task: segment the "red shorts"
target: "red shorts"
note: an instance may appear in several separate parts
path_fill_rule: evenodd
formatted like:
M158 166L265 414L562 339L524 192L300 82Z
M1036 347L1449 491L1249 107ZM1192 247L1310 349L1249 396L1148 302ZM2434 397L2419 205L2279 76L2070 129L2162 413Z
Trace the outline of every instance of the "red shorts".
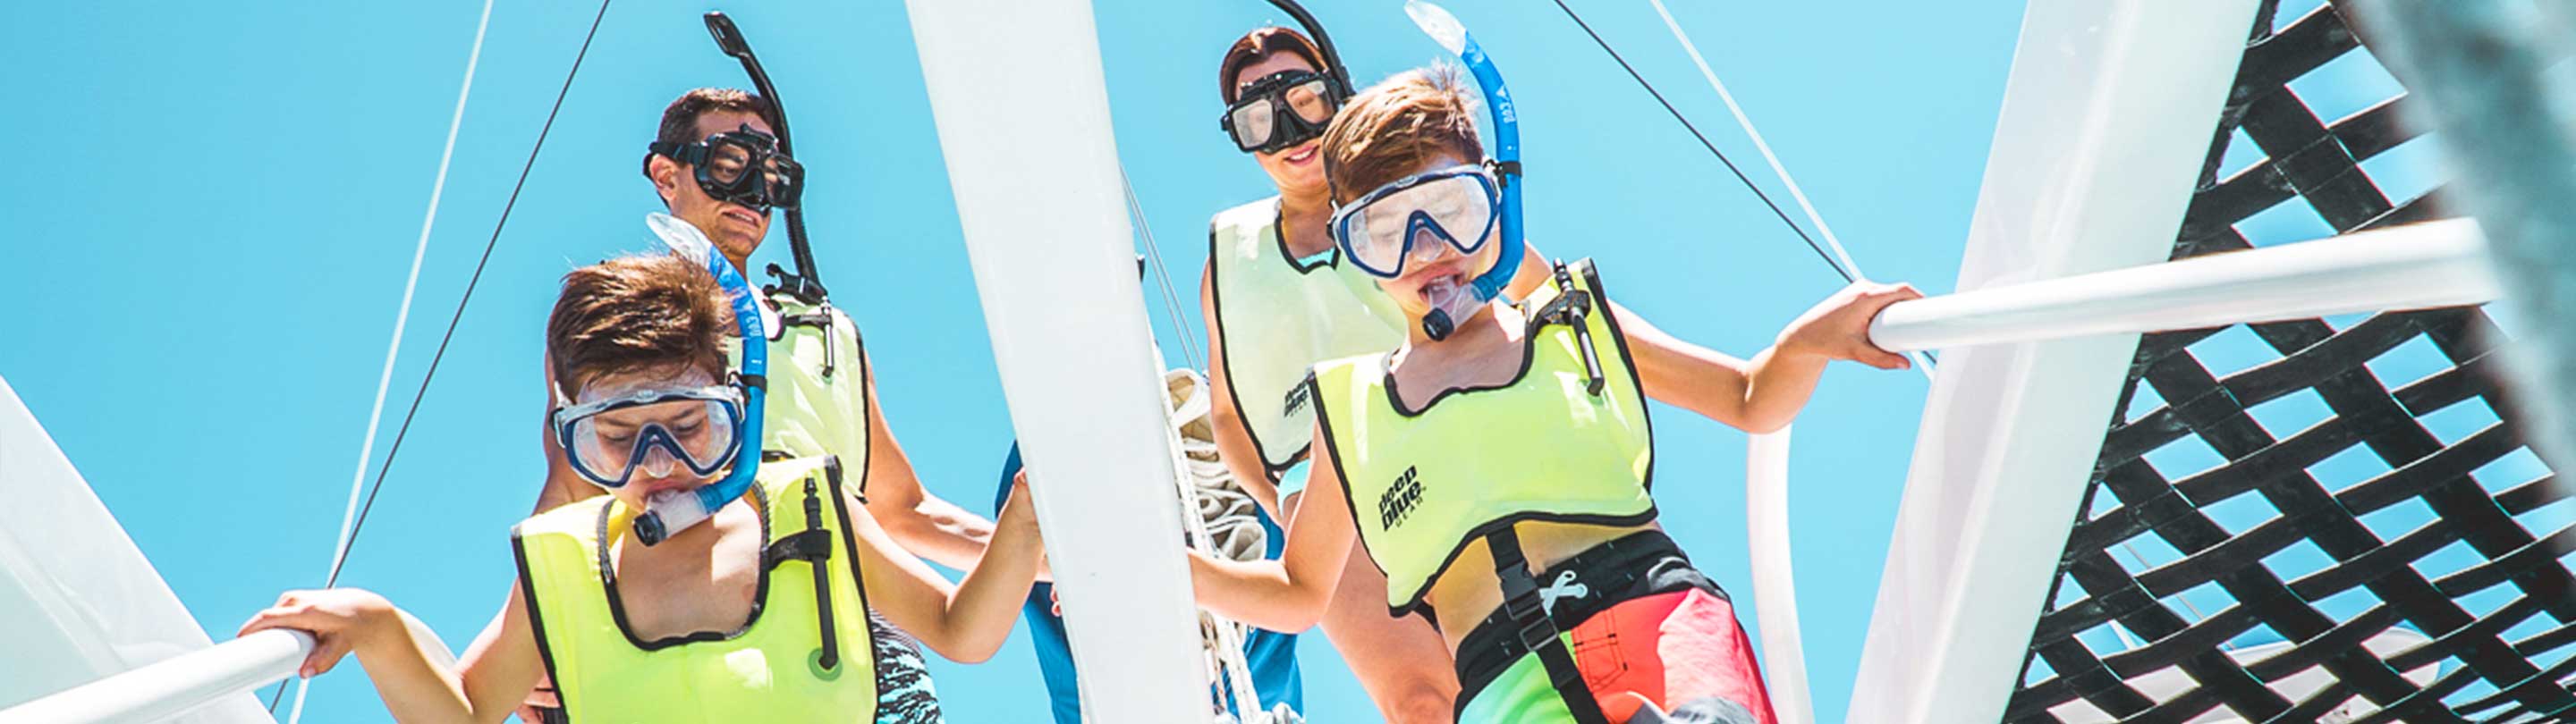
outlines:
M1610 722L1626 722L1649 701L1677 720L1761 724L1776 724L1753 649L1728 600L1696 588L1642 597L1619 603L1582 622L1570 634L1575 658L1587 684ZM1723 711L1730 702L1740 713Z

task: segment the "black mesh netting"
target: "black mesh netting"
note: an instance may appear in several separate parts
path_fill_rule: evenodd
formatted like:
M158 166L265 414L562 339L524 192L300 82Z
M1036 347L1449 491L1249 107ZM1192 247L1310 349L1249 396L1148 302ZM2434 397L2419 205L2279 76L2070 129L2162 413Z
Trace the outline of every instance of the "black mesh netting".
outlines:
M2181 723L2213 715L2252 721L2544 721L2576 714L2568 682L2576 666L2576 584L2560 557L2576 539L2576 505L2521 440L2509 399L2491 374L2503 337L2480 308L2457 308L2147 334L2134 359L2006 719L2015 723L2094 719ZM2181 258L2271 243L2271 230L2304 223L2335 234L2444 216L2437 187L2388 180L2430 173L2378 164L2421 134L2398 119L2408 99L2357 38L2349 3L2293 14L2266 0L2172 254ZM2389 93L2346 114L2318 101L2351 95L2316 87L2313 75L2384 78Z

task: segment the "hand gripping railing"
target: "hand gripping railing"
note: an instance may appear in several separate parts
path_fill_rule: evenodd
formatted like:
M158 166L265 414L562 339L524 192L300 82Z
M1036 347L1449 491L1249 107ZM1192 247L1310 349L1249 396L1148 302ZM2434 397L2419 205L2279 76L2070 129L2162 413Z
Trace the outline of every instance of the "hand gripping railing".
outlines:
M293 675L314 646L314 638L301 631L273 629L253 633L221 644L162 660L0 711L0 724L77 724L93 722L137 723L162 721L185 714L228 696L242 695L267 684Z
M2118 333L2134 333L2320 317L2335 314L2467 305L2492 301L2499 293L2476 221L2463 218L2360 232L2332 238L1945 295L1890 305L1870 326L1872 342L1892 352Z

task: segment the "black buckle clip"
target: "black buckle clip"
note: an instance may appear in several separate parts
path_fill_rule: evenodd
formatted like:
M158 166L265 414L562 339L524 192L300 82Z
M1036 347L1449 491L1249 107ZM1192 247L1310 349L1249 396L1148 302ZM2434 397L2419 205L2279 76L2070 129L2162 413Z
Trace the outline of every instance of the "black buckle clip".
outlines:
M1507 564L1498 563L1497 571L1503 596L1502 608L1505 615L1513 624L1518 642L1527 650L1535 651L1542 647L1554 644L1560 632L1546 608L1541 592L1535 581L1523 567L1525 563L1517 560Z

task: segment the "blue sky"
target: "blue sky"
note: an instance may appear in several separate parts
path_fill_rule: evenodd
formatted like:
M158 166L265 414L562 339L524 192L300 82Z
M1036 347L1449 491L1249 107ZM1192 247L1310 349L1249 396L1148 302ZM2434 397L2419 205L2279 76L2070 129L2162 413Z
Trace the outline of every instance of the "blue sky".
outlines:
M37 112L12 114L6 129L68 164L26 164L0 181L18 230L6 247L28 270L0 290L0 373L7 377L204 626L219 638L284 589L321 583L475 22L476 3L174 4L122 1L29 5L0 60ZM354 551L343 583L381 591L462 646L500 603L512 574L505 533L534 500L543 317L563 271L649 242L639 220L658 205L636 168L662 105L685 88L744 82L701 30L702 1L621 0L610 10ZM902 6L883 1L730 7L785 95L811 177L809 218L825 278L865 331L889 421L934 493L979 509L1011 437ZM1866 269L1942 292L1954 278L2021 12L2018 2L1906 3L1673 3L1673 10ZM1528 169L1528 237L1553 255L1594 257L1623 303L1680 336L1744 356L1767 344L1780 325L1841 283L1565 18L1545 3L1456 0L1449 7L1474 30L1519 94ZM1096 3L1121 154L1179 286L1194 290L1208 214L1271 193L1265 178L1218 133L1213 63L1239 32L1284 18L1258 0ZM1921 375L1836 367L1797 426L1795 558L1819 719L1838 722L1845 707L1926 385ZM505 2L495 9L376 451L382 458L593 12L588 4ZM1724 586L1745 588L1741 433L1659 406L1659 496L1667 526ZM1626 0L1571 3L1749 171L1760 162L1647 4ZM1315 1L1361 84L1441 56L1389 0ZM988 665L934 665L954 722L1034 722L1043 710L1035 666L1019 639ZM1367 722L1375 715L1319 635L1304 644L1311 719ZM310 714L322 722L384 719L362 674L347 666L316 682ZM1158 310L1155 325L1173 354L1174 320ZM1046 108L1034 108L1029 133L1049 133ZM1177 320L1202 339L1194 308ZM783 236L760 256L784 261Z

